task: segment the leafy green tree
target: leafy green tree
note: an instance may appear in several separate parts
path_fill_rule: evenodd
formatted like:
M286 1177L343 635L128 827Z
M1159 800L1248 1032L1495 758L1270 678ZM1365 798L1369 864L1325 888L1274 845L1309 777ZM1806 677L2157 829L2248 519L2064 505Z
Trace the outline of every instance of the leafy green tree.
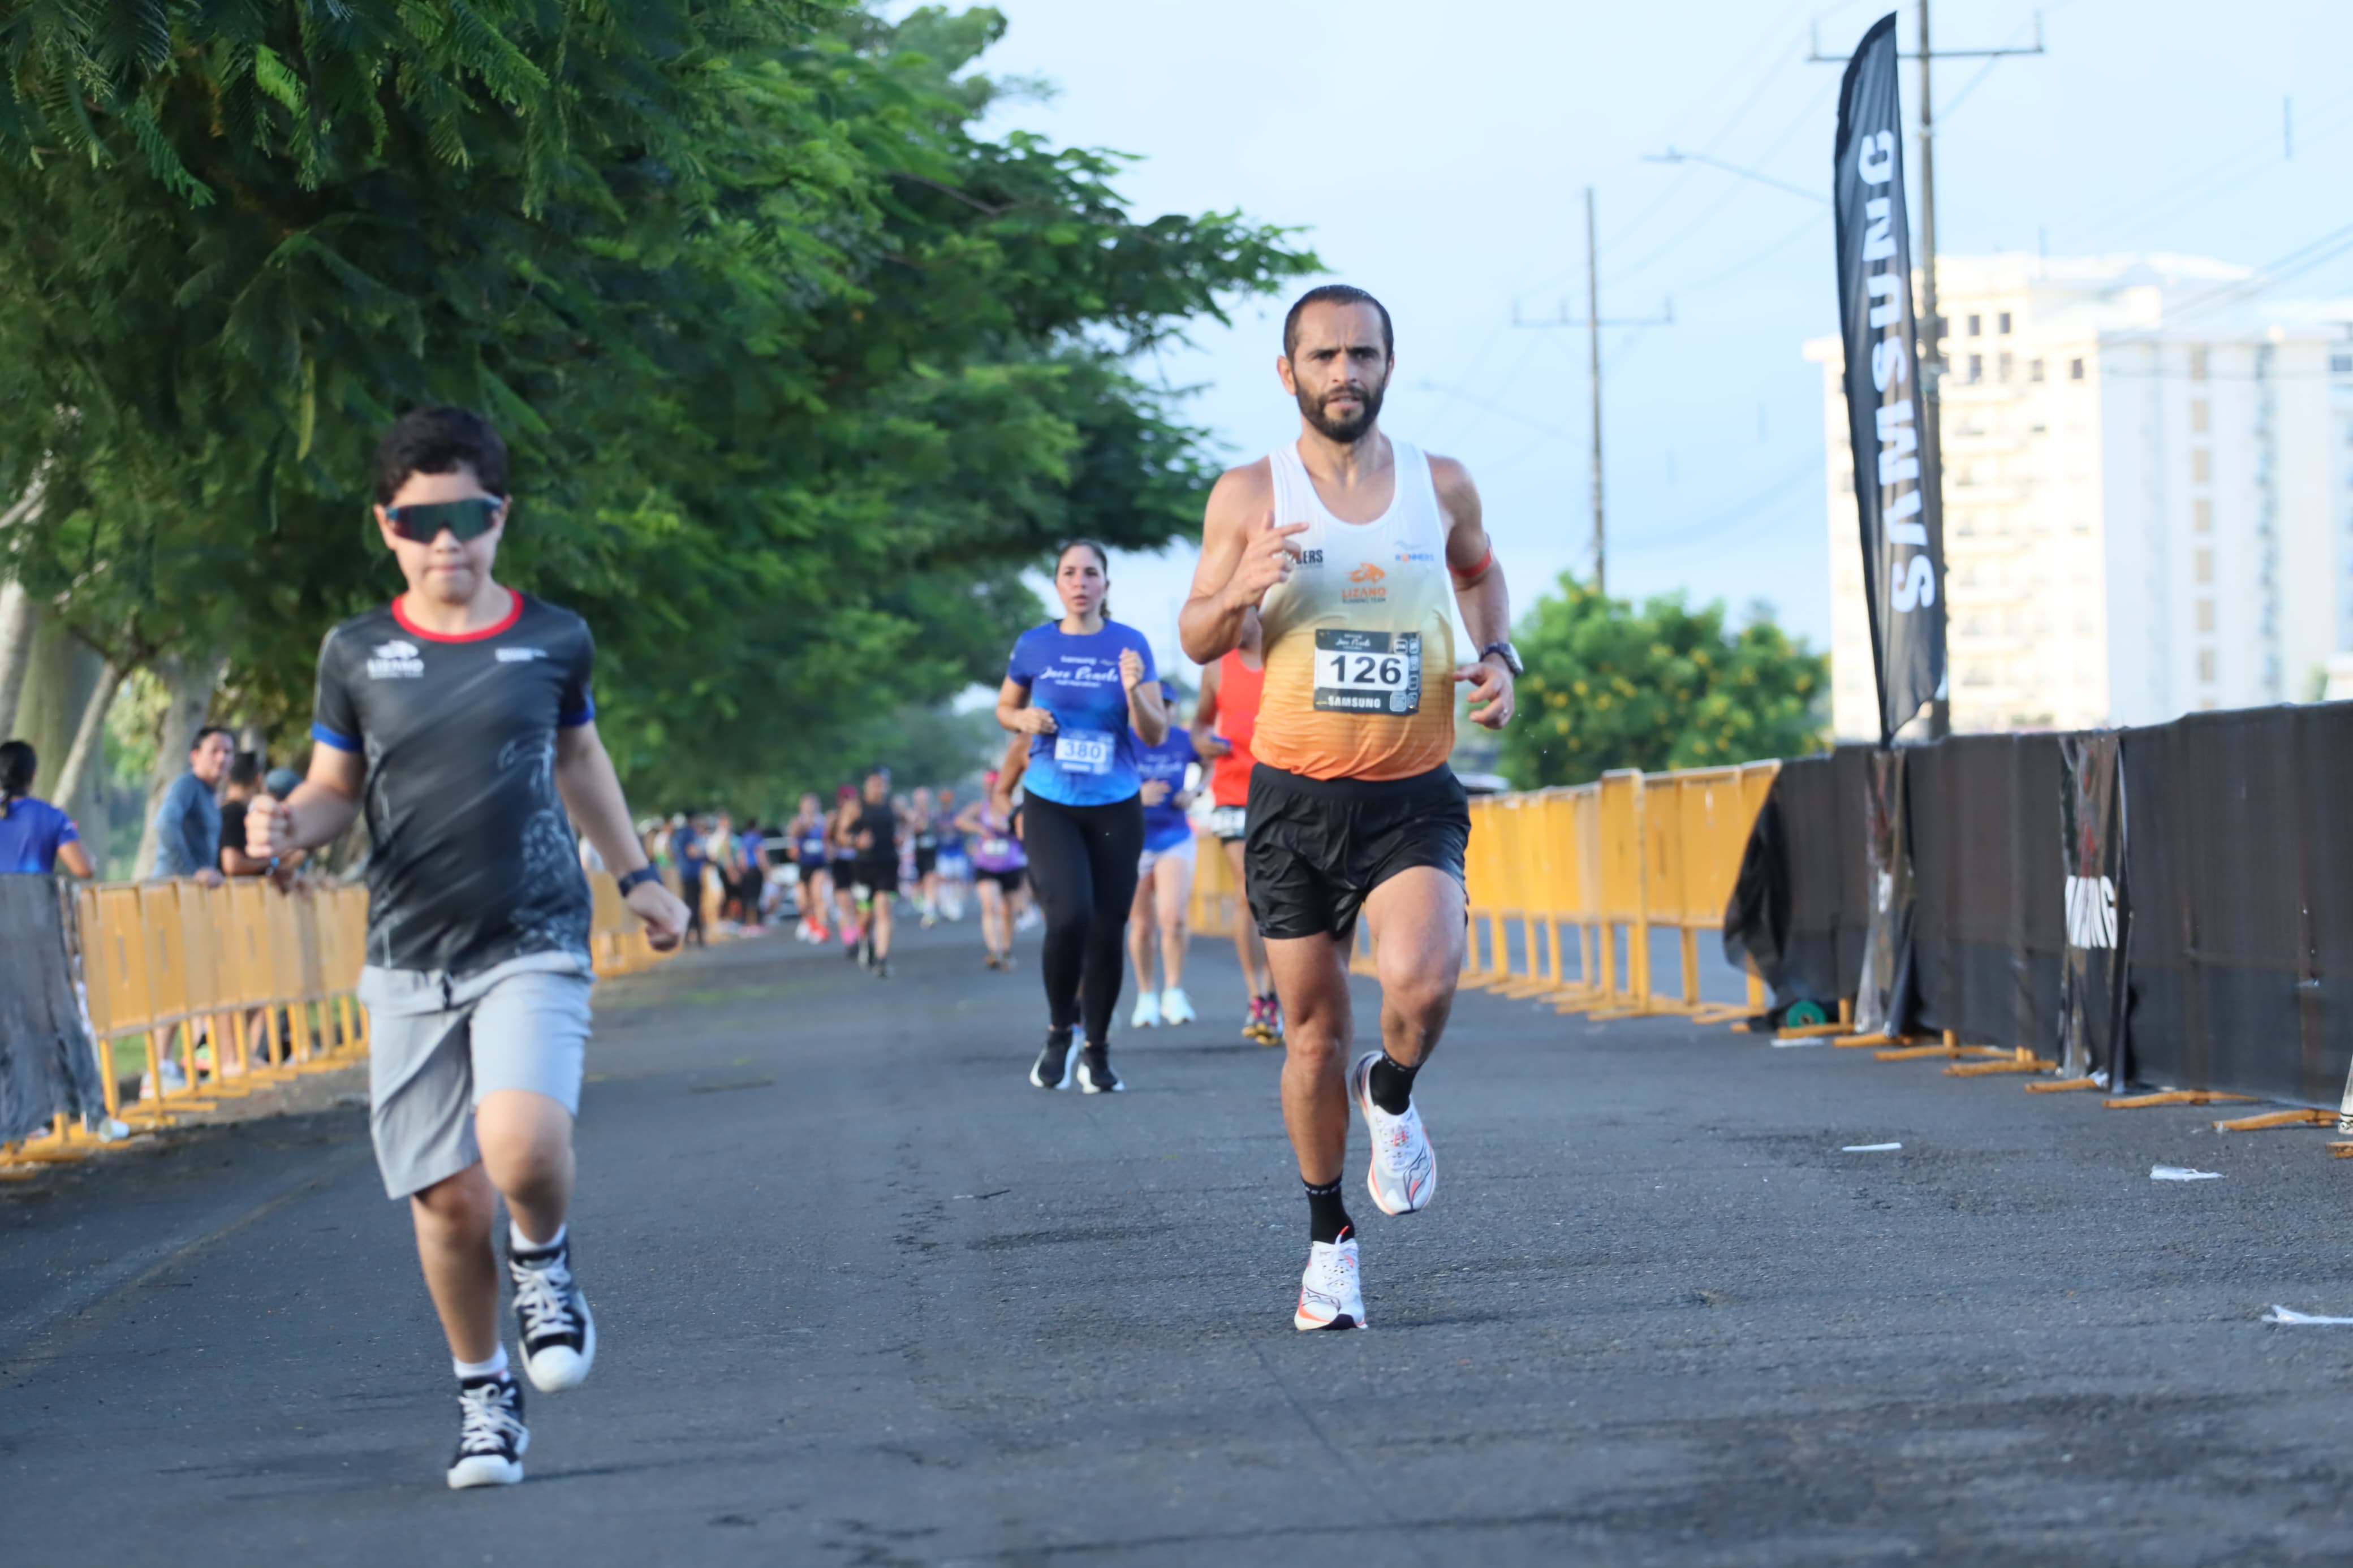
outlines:
M1518 788L1583 784L1615 767L1651 771L1718 765L1802 753L1822 744L1829 661L1800 640L1792 641L1759 605L1738 629L1728 629L1720 602L1693 611L1679 594L1654 597L1639 605L1605 596L1565 573L1555 593L1539 599L1514 630L1527 674L1517 683L1518 718L1503 734L1503 770Z
M220 648L241 710L295 733L323 626L400 586L365 522L367 450L398 409L433 399L485 408L515 447L518 502L501 566L517 583L581 608L600 632L600 723L631 782L673 795L782 776L869 742L872 716L930 704L993 670L1014 627L1040 613L1018 577L1067 532L1148 548L1192 529L1211 468L1199 437L1125 363L1235 294L1272 289L1315 265L1280 233L1229 214L1134 218L1112 187L1116 157L975 131L999 88L969 66L1005 26L994 11L922 9L894 24L839 0L51 0L0 18L0 388L26 416L0 433L0 492L47 476L43 515L0 563L122 668L197 646Z

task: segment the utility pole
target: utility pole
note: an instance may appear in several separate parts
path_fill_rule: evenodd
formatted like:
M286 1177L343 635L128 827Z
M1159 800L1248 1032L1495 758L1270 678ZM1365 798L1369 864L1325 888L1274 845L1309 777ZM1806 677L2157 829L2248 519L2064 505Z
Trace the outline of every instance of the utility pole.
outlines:
M1594 189L1588 185L1584 192L1588 249L1588 315L1591 419L1590 476L1593 565L1596 594L1606 595L1606 551L1601 398L1600 395L1599 319Z
M1919 127L1917 139L1922 204L1923 334L1926 342L1918 345L1923 405L1924 465L1936 489L1939 519L1942 515L1941 414L1942 342L1945 335L1937 301L1936 212L1934 191L1934 124L1931 73L1934 56L1930 40L1930 0L1918 0L1919 53ZM1946 678L1930 705L1926 738L1937 742L1950 735L1950 663L1947 655ZM1949 621L1949 593L1946 612Z
M1584 192L1588 249L1588 314L1581 322L1567 317L1565 307L1556 321L1521 321L1515 303L1513 324L1516 327L1547 328L1583 325L1588 329L1591 413L1590 483L1595 593L1606 595L1606 543L1599 331L1603 327L1667 325L1673 323L1672 300L1667 301L1660 318L1605 320L1599 315L1595 203L1595 191L1588 185Z
M1941 419L1942 342L1946 334L1937 300L1932 63L1935 58L1994 58L2045 54L2040 11L2035 14L2032 47L1936 51L1931 43L1930 0L1917 0L1918 53L1910 57L1919 63L1917 156L1922 216L1918 258L1922 282L1920 309L1915 315L1923 411L1921 437L1923 472L1938 498L1937 516L1942 517ZM1940 693L1932 702L1928 716L1928 739L1941 740L1950 733L1949 696ZM1822 56L1817 40L1809 61L1845 65L1844 58Z

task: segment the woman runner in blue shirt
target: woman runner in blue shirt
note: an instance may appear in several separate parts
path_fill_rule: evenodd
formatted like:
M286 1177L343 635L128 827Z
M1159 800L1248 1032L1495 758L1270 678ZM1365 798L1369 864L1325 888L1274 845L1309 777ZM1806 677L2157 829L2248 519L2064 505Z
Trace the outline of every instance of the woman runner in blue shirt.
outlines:
M72 819L57 806L30 795L38 766L35 749L27 741L13 740L0 745L0 874L49 874L61 863L73 877L90 879L95 868Z
M1065 615L1022 635L1013 649L996 712L1005 729L1030 736L1023 839L1031 879L1046 920L1042 966L1050 1016L1048 1039L1029 1076L1043 1089L1067 1089L1075 1075L1087 1093L1117 1091L1122 1086L1107 1062L1108 1032L1124 974L1123 932L1136 884L1145 831L1136 743L1157 744L1169 727L1148 643L1138 631L1107 618L1108 557L1102 545L1082 539L1065 545L1056 557L1055 584ZM1083 1026L1082 1050L1072 1052L1074 1026Z

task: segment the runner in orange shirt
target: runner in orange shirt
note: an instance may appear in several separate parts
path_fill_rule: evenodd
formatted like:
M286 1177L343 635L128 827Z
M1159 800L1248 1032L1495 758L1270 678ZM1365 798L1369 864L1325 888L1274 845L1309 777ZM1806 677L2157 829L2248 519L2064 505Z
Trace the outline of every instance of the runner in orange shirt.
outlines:
M1221 845L1238 890L1246 887L1244 846L1250 774L1256 762L1250 749L1264 677L1259 619L1254 613L1246 618L1240 644L1203 668L1199 699L1192 728L1196 749L1209 764L1213 807L1209 825ZM1246 895L1237 900L1232 936L1248 990L1248 1017L1241 1032L1244 1037L1270 1047L1282 1044L1282 1015L1267 963L1265 946Z

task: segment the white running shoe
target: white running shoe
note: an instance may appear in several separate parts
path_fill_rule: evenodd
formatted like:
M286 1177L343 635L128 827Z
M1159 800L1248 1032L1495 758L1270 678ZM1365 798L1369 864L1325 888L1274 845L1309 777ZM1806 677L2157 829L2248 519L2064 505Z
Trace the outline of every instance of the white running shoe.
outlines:
M1438 1184L1434 1154L1416 1108L1409 1104L1403 1115L1390 1115L1377 1105L1369 1093L1369 1074L1381 1053L1370 1052L1360 1057L1350 1070L1350 1089L1366 1122L1372 1146L1366 1185L1373 1201L1386 1215L1401 1215L1419 1212L1432 1201Z
M1182 987L1172 987L1160 994L1160 1011L1162 1022L1169 1026L1179 1026L1195 1021L1197 1015Z
M1131 1027L1139 1028L1152 1027L1160 1023L1162 1015L1160 995L1155 992L1145 991L1139 994L1136 1005L1131 1017Z
M1342 1330L1367 1327L1360 1288L1357 1244L1352 1231L1345 1231L1336 1243L1312 1242L1310 1258L1303 1276L1293 1323L1299 1331Z
M551 1247L531 1251L510 1250L509 1264L525 1372L535 1387L545 1393L565 1392L584 1383L593 1366L597 1344L593 1317L569 1268L569 1237Z
M524 1474L522 1459L529 1443L521 1387L511 1374L463 1382L460 1387L461 1433L447 1478L448 1488L455 1489L520 1483Z

